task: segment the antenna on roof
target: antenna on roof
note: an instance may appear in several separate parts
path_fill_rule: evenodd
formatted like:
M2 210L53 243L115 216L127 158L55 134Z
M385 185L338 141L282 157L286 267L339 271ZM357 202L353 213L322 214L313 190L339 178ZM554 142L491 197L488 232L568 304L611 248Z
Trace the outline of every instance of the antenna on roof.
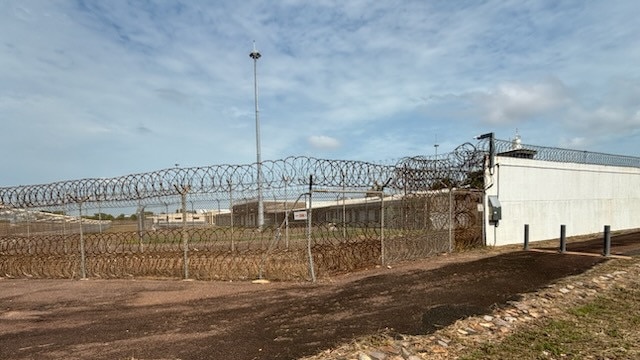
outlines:
M521 137L517 128L516 127L516 132L515 137L512 141L512 150L517 150L522 149L522 144Z

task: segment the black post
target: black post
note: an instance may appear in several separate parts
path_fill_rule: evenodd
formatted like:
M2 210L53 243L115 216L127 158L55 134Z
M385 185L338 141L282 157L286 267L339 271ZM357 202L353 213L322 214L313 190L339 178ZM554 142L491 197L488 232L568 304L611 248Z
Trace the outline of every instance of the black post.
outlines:
M610 225L605 225L604 228L604 250L603 255L608 258L611 254L611 240L610 229Z
M490 163L489 165L491 170L495 164L495 135L492 131L492 133L490 133L490 151L489 149L490 155Z
M529 250L529 224L525 224L524 227L524 251Z
M560 244L560 253L565 253L566 251L566 225L561 225Z
M480 140L489 138L489 169L491 169L492 171L495 161L495 135L492 131L491 133L487 133L482 135L477 136L476 139Z

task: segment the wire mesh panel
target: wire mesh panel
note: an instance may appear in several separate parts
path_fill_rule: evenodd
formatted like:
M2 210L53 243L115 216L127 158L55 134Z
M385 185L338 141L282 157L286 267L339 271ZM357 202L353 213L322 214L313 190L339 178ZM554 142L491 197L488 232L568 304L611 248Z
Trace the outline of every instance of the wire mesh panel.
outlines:
M330 190L326 188L323 192L312 192L311 221L312 254L319 274L334 274L374 266L381 263L381 244L384 232L382 215L383 197L380 192L375 194L354 190L349 191L340 189Z
M453 192L453 210L452 217L453 225L453 241L454 251L459 251L466 250L478 247L484 245L484 240L482 236L483 230L483 217L482 210L483 192L478 190L461 190Z
M386 224L389 229L385 244L386 248L386 255L389 262L396 262L404 260L420 258L439 253L452 251L451 213L451 197L448 192L437 191L411 194L394 204L387 210L388 214Z

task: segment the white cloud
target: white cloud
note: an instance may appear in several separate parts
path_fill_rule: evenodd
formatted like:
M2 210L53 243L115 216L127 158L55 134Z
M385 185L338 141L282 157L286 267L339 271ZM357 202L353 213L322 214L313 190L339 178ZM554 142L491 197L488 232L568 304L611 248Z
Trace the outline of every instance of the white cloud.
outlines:
M496 125L522 122L537 116L546 114L568 104L570 100L568 92L564 85L558 80L552 79L547 81L532 84L504 83L498 85L496 89L488 92L474 94L473 99L475 105L483 110L482 117L490 124Z
M588 140L587 139L583 137L579 137L567 138L562 137L559 142L559 146L564 148L575 149L583 149L589 145L590 144Z
M327 150L333 150L338 149L342 144L335 138L323 135L313 135L308 138L308 141L311 146L318 149Z
M110 171L114 175L169 166L173 163L246 163L254 161L253 63L248 56L254 39L263 56L257 63L264 159L275 159L312 150L335 150L333 156L365 157L369 160L433 151L433 129L437 127L442 151L485 131L506 132L510 137L517 126L525 136L547 128L540 145L587 144L640 155L633 141L639 132L640 64L640 23L635 20L640 4L633 0L610 3L559 3L492 0L484 2L433 2L409 0L394 4L377 1L342 1L257 3L219 0L215 4L169 0L160 2L28 1L0 1L0 84L0 118L7 141L0 145L1 153L8 153L27 136L37 140L38 157L0 160L7 182L45 181L22 177L24 166L66 161L74 172L42 171L43 178L88 177L99 171ZM121 160L107 170L87 160L106 154ZM74 150L64 157L56 154L61 144ZM147 158L130 154L154 153Z
M585 92L580 87L570 87L557 78L549 78L536 82L516 82L500 83L487 90L441 96L430 96L424 100L427 116L444 117L456 120L459 124L469 119L475 119L475 123L493 130L505 129L511 137L516 128L524 129L523 134L546 133L537 138L548 142L542 145L569 147L575 146L583 149L588 146L610 143L614 149L616 139L627 137L640 132L639 105L635 99L640 98L640 79L627 78L623 81L612 81L606 86Z
M603 105L597 108L589 110L585 108L577 106L573 107L565 120L568 128L578 132L586 136L593 136L614 135L618 136L628 134L640 130L640 117L638 112L633 112L634 109L619 107L612 107L608 105Z

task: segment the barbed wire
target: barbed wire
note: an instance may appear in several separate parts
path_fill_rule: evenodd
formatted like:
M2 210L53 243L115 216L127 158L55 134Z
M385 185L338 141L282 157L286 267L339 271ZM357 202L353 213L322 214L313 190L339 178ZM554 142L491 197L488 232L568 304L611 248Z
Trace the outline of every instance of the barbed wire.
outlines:
M98 203L104 207L140 206L147 204L157 204L168 197L179 198L180 194L187 192L192 199L224 198L229 192L248 193L255 192L257 188L257 168L255 163L242 165L216 165L200 167L174 168L110 178L96 178L62 181L45 184L4 187L0 188L0 206L17 208L36 208L59 207L69 204L85 203L89 205ZM333 160L299 156L278 160L262 162L262 189L267 192L289 187L293 190L302 191L307 187L312 175L314 186L359 189L374 189L384 185L386 190L407 191L427 190L436 187L451 187L472 186L482 167L483 160L489 151L489 139L484 139L475 144L465 143L451 152L438 155L405 157L389 164L350 160ZM537 160L629 167L640 167L640 157L626 156L516 143L512 141L494 139L495 154L505 156L527 157Z
M640 157L577 150L553 147L549 147L526 144L521 144L514 141L494 139L495 154L499 156L522 157L537 160L572 163L610 166L631 167L640 167ZM488 152L489 150L489 139L478 142L478 148Z
M157 204L161 198L178 196L187 192L191 195L214 194L225 194L229 192L251 192L257 189L257 164L244 165L217 165L201 167L172 168L146 173L133 174L114 178L93 178L55 182L47 184L6 187L0 188L0 205L18 208L37 208L62 206L66 204L89 203L100 203L102 207L117 206L139 206L143 204ZM389 188L404 189L409 186L414 190L429 187L436 180L445 180L449 184L463 181L467 172L481 168L478 152L473 145L466 143L450 153L427 157L406 157L393 164L376 164L364 161L320 159L300 156L262 162L262 188L267 191L281 189L285 187L308 186L312 175L314 186L366 189L384 184Z
M86 276L92 278L166 277L206 280L245 280L265 277L269 279L282 281L308 279L310 265L320 277L431 256L440 253L471 248L482 245L482 218L477 206L482 200L482 191L457 189L453 191L430 191L389 198L386 202L359 202L345 207L338 200L330 207L317 207L311 229L303 222L281 222L258 230L254 227L213 224L182 225L178 227L145 227L142 223L138 229L121 227L116 231L102 231L94 224L83 222L5 224L4 235L0 226L0 275L7 277L52 278L77 278ZM317 193L318 200L335 201L338 191Z
M107 179L94 178L33 185L0 188L0 275L15 276L76 278L80 276L115 278L135 276L187 277L205 280L243 280L266 276L271 279L286 280L307 279L309 267L319 274L332 274L420 257L481 244L482 224L477 205L481 201L482 191L459 189L470 184L481 173L485 154L470 144L464 144L452 152L435 156L406 157L389 164L358 161L320 159L309 157L292 157L262 163L261 185L267 216L263 227L257 229L254 215L258 212L256 165L222 165L187 168L174 168ZM136 220L120 221L86 219L87 209L99 207L97 215L106 207L127 207L136 206ZM312 232L305 223L297 222L289 210L304 207L303 195L311 196L310 186L315 191ZM196 212L196 204L204 207L205 212Z

